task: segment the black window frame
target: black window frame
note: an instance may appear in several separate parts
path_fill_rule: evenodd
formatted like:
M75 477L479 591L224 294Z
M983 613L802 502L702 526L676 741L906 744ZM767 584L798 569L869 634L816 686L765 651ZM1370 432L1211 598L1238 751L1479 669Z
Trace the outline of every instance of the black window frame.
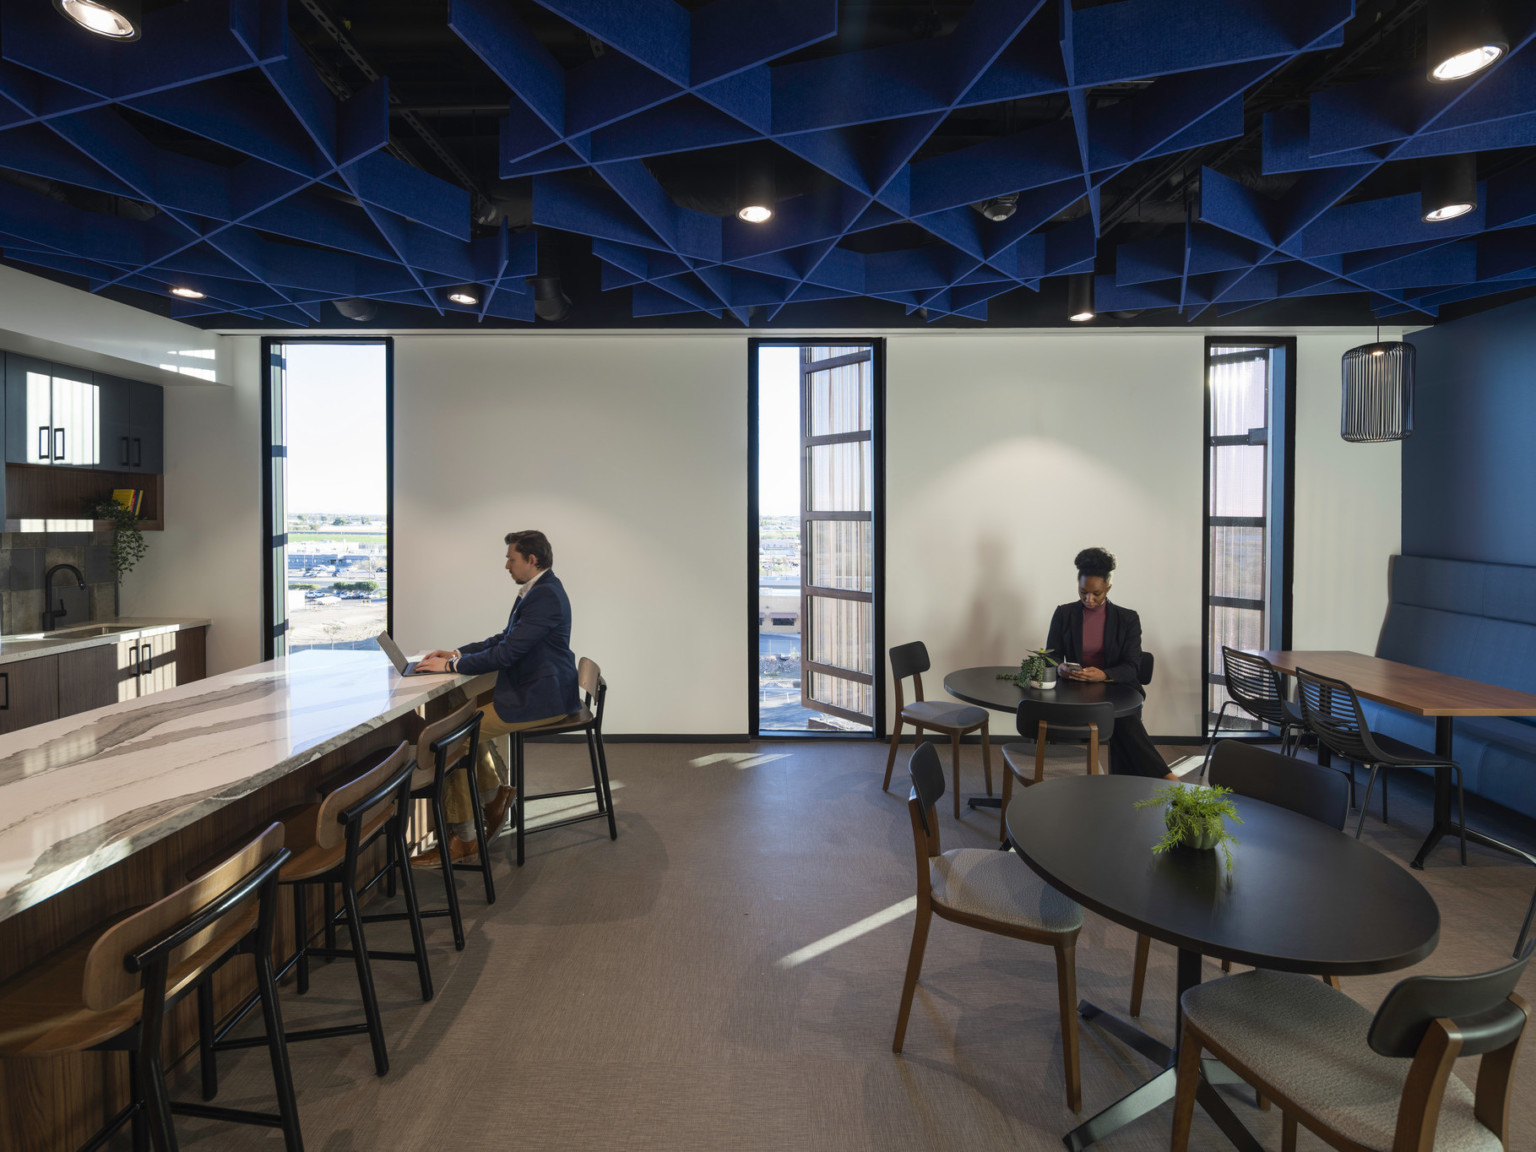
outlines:
M764 738L760 729L758 612L759 592L759 452L758 407L760 394L758 352L763 347L799 347L856 344L872 346L872 422L871 465L875 479L872 520L874 534L873 613L874 661L874 721L869 732L807 732L771 730L766 738L782 739L879 740L886 736L885 673L885 605L886 342L883 337L821 335L808 337L752 337L748 341L747 436L748 445L747 628L749 711L748 738Z
M1210 367L1214 347L1264 348L1283 351L1280 406L1282 446L1279 475L1275 476L1272 458L1267 517L1273 526L1277 490L1279 494L1280 573L1271 573L1271 590L1267 607L1279 619L1268 622L1266 643L1277 643L1281 651L1292 646L1297 372L1297 337L1255 336L1235 334L1205 337L1203 349L1201 450L1202 456L1202 499L1200 509L1202 569L1199 726L1202 742L1208 742L1214 734L1208 704L1210 684L1222 682L1221 670L1211 667L1210 633L1211 546L1210 541L1211 459L1211 408ZM1273 738L1268 729L1247 734L1234 732L1222 738L1266 741Z
M386 601L386 630L392 633L395 580L394 457L394 339L389 336L308 336L282 337L266 336L261 338L260 355L262 443L262 550L263 592L262 657L264 661L274 659L276 635L274 617L275 592L271 550L276 546L271 530L273 523L272 459L274 455L272 420L273 356L279 346L301 344L362 344L383 345L385 353L386 551L386 565L390 576Z

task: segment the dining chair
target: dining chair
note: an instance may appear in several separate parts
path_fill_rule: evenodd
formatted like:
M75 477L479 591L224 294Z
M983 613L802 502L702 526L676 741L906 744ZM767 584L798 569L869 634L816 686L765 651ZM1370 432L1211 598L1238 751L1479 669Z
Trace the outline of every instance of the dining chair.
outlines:
M1305 732L1305 721L1298 706L1287 698L1278 672L1268 660L1261 656L1223 645L1222 650L1224 687L1229 699L1223 700L1207 751L1207 763L1229 705L1233 705L1260 721L1280 729L1282 754L1288 750L1290 731Z
M1067 1102L1074 1112L1082 1109L1075 974L1075 944L1083 922L1082 907L1043 881L1014 853L983 849L941 849L936 807L945 790L943 771L933 744L918 745L909 762L912 787L908 803L916 853L917 893L916 918L892 1050L901 1053L932 917L1021 940L1050 945L1055 951L1060 1023Z
M1112 737L1115 723L1114 705L1107 701L1088 705L1022 700L1016 710L1016 725L1019 733L1033 743L1007 743L1002 748L1005 770L1002 782L1002 807L1000 816L999 839L1007 843L1006 812L1012 797L1012 787L1015 777L1025 787L1044 780L1045 752L1047 743L1081 743L1086 745L1086 775L1100 773L1099 748ZM1032 772L1026 769L1032 759Z
M22 1059L50 1058L89 1051L129 1053L127 1102L81 1150L104 1148L115 1132L129 1124L135 1150L177 1148L173 1114L281 1129L287 1152L302 1152L303 1146L271 955L276 918L278 874L290 857L282 824L272 823L244 845L163 898L69 944L0 985L0 1054L15 1065L14 1083L23 1084ZM201 997L220 965L240 955L250 955L266 1029L258 1043L267 1048L276 1090L277 1114L170 1100L163 1061L168 1013L194 991ZM8 1102L23 1107L20 1087Z
M921 675L932 668L925 644L915 641L889 649L896 704L894 725L882 789L888 791L904 722L913 725L915 738L921 743L923 730L929 729L948 736L951 742L954 812L956 820L960 817L959 771L961 736L980 729L986 793L989 797L993 793L989 737L989 713L983 708L962 704L924 701ZM909 678L914 682L914 701L906 702L902 683Z
M1282 1107L1282 1152L1295 1152L1298 1124L1332 1147L1357 1152L1402 1152L1439 1148L1489 1152L1510 1147L1508 1117L1515 1060L1529 1014L1526 1003L1514 990L1529 961L1530 949L1518 959L1490 972L1465 976L1415 976L1397 983L1373 1014L1349 996L1303 975L1257 970L1196 985L1184 993L1171 1152L1187 1152L1204 1050ZM1451 1072L1458 1057L1482 1056L1473 1091Z
M1357 839L1361 834L1372 791L1381 770L1408 767L1446 768L1452 773L1457 793L1461 864L1466 864L1465 811L1461 767L1455 762L1383 734L1371 733L1358 696L1350 684L1297 668L1298 696L1304 720L1309 731L1333 753L1351 762L1350 779L1353 784L1353 764L1369 765L1370 774L1355 833ZM1386 776L1382 776L1382 823L1388 820Z
M1282 807L1342 831L1348 816L1348 780L1341 771L1283 755L1255 745L1228 739L1215 744L1208 777L1211 786L1228 788L1237 795ZM1140 1016L1151 938L1138 933L1130 999L1130 1016ZM1230 962L1223 962L1224 970L1230 970ZM1327 981L1337 988L1336 977Z

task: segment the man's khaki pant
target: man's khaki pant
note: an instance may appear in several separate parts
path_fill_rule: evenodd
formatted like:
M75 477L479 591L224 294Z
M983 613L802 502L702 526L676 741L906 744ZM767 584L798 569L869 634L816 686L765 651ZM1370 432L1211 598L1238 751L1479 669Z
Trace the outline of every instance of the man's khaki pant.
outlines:
M482 717L479 738L479 753L475 769L476 787L482 797L487 796L503 784L511 783L510 770L497 748L498 738L522 730L543 726L567 718L568 714L525 721L508 722L501 719L492 705L491 693L487 692L476 700ZM449 780L445 800L446 815L450 824L461 825L474 821L464 773L453 773Z

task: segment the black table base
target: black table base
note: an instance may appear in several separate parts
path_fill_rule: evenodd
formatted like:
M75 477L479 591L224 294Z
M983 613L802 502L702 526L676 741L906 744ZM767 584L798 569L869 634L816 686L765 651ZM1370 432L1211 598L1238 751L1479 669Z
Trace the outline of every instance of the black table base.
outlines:
M1175 1097L1177 1082L1178 1049L1162 1043L1139 1028L1084 1000L1079 1003L1078 1012L1083 1020L1094 1024L1161 1069L1156 1075L1063 1136L1064 1146L1072 1152L1078 1152L1123 1128ZM1215 1089L1215 1085L1243 1083L1239 1078L1216 1059L1208 1058L1201 1061L1201 1083L1197 1090L1197 1101L1235 1147L1243 1152L1263 1152L1262 1148ZM1197 953L1182 949L1178 953L1178 996L1200 982L1202 957Z

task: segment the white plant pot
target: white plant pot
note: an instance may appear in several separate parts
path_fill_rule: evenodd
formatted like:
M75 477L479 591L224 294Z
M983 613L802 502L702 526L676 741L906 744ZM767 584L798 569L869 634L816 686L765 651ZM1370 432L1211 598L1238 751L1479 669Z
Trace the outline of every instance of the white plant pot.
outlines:
M1048 679L1034 680L1029 681L1031 688L1047 690L1054 689L1057 685L1057 681L1054 676Z

